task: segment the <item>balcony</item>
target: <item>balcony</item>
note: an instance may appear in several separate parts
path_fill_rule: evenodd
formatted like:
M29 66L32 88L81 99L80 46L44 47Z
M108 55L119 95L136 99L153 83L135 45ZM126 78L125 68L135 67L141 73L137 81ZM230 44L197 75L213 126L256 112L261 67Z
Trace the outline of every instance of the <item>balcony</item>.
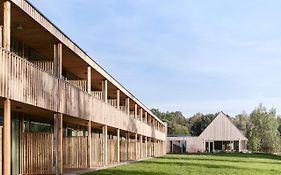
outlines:
M70 116L76 117L87 120L91 120L95 122L124 130L141 134L149 137L153 137L164 140L166 135L162 132L126 114L127 108L124 106L120 106L120 110L116 108L116 100L109 100L109 104L102 101L103 93L94 91L90 94L85 91L85 84L88 82L70 82L63 79L59 79L52 75L52 63L50 62L42 64L37 62L35 63L30 62L20 57L13 53L0 48L0 96L6 98L48 110L61 113Z

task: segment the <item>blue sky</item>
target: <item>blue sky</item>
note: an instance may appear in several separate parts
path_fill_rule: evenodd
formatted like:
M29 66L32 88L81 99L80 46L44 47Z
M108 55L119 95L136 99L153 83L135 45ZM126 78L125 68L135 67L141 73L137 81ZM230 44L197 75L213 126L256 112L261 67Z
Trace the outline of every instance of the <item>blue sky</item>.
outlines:
M188 117L197 112L210 113L221 111L233 115L240 113L244 110L249 112L261 102L269 108L276 107L279 113L281 106L281 12L281 0L251 0L247 1L241 0L199 0L87 0L80 1L70 0L50 0L46 1L30 0L34 5L103 67L140 100L150 108L158 108L163 111L169 111L180 110Z

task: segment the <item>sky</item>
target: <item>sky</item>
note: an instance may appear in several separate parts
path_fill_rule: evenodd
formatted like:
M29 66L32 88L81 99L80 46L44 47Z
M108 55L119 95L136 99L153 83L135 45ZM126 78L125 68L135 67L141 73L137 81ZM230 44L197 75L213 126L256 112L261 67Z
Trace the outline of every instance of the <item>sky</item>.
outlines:
M249 113L261 102L268 108L275 107L279 114L281 106L281 0L199 0L86 0L50 0L46 1L30 0L35 6L68 36L92 57L95 61L109 72L115 78L149 108L157 108L163 111L182 111L185 116L189 117L198 112L205 113L213 113L221 111L233 116L244 111Z

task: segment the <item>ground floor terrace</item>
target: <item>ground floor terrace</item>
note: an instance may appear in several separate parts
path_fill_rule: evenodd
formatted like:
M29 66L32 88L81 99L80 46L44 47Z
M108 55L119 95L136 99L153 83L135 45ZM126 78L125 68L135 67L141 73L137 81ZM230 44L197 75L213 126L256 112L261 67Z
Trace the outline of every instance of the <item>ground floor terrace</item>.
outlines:
M165 152L165 142L154 138L108 126L91 121L65 115L33 106L3 98L0 98L0 174L6 174L7 169L11 169L11 174L49 174L62 173L66 171L89 168L106 166L107 165L136 160L163 155Z

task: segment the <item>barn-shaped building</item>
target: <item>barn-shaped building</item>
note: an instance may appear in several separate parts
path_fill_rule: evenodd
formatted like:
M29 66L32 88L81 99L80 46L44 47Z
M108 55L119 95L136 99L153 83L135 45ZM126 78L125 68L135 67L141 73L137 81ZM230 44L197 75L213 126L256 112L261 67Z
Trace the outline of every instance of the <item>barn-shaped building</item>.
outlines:
M246 145L248 140L241 132L223 112L220 112L216 117L198 137L194 137L188 136L184 138L180 138L176 139L175 137L167 139L171 142L169 142L169 146L168 152L172 152L173 143L176 140L186 140L186 152L218 152L225 151L223 152L234 151L239 152L244 151L247 149Z

